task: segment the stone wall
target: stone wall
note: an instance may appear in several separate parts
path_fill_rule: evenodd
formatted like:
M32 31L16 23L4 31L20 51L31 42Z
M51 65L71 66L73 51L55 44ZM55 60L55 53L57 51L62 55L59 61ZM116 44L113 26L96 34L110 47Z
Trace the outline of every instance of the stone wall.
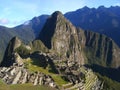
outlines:
M51 87L56 88L57 86L51 76L47 75L44 74L40 72L36 72L32 73L30 72L25 68L23 67L25 66L19 66L15 64L13 66L9 67L0 67L0 79L2 79L5 83L10 84L19 84L32 83L34 85L47 85Z

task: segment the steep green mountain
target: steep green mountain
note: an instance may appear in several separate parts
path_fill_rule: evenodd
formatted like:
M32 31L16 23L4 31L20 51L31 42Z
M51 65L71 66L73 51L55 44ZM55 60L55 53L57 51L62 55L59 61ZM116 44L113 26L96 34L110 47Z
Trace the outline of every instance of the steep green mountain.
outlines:
M13 37L17 36L22 39L22 41L26 42L27 44L30 40L31 42L35 37L34 32L30 29L20 29L12 28L0 27L0 38L1 36L0 41L0 54L1 52L0 56L1 54L0 61L1 61L3 57L3 53L4 53L8 43Z
M116 45L112 39L107 37L104 35L97 33L95 33L91 31L84 31L80 29L75 28L68 20L66 20L64 16L59 12L55 12L47 21L45 25L40 33L39 38L48 48L54 50L56 54L60 55L60 57L66 57L70 60L71 58L77 61L79 60L80 62L84 64L85 62L89 64L98 64L104 66L112 67L116 68L120 66L120 61L119 57L120 53L119 54L120 50L119 47ZM72 55L74 56L71 56Z
M58 57L64 58L64 60L68 60L78 62L82 65L83 63L84 65L84 56L79 43L76 29L69 21L65 19L65 17L61 14L62 13L58 11L58 12L53 13L51 17L49 18L45 24L45 25L40 33L38 40L39 38L46 46L47 47L52 50L53 50L55 54L57 54Z
M96 64L106 67L106 66L108 67L112 67L116 68L114 67L118 68L120 65L120 58L119 60L120 52L119 54L120 50L119 48L112 39L104 35L90 31L83 31L79 29L78 30L78 34L79 40L83 47L85 55L87 58L88 63L91 64Z
M14 52L16 48L20 47L22 43L21 42L17 37L15 37L11 40L10 41L6 49L3 60L1 64L1 66L8 66L6 67L13 65L13 64L15 61L13 57L14 57Z

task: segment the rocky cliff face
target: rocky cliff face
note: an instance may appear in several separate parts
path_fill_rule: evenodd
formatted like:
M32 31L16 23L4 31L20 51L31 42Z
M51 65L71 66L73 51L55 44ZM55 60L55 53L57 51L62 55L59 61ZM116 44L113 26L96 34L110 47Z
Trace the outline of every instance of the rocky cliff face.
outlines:
M58 11L52 14L52 15L47 21L44 27L39 36L39 39L50 49L55 53L53 54L57 54L58 57L71 61L73 61L77 62L81 65L85 64L84 63L84 57L83 53L81 49L81 45L80 45L78 40L77 31L76 27L75 27L66 19L65 18L62 14L62 13Z
M13 59L14 55L14 50L19 47L22 43L21 44L21 40L20 40L16 37L15 37L12 39L11 40L8 45L5 52L3 61L1 62L1 66L9 66L14 65L12 64L16 61Z
M102 66L108 67L112 67L117 68L120 66L120 60L119 58L120 54L120 50L119 48L112 39L107 37L107 36L97 33L90 31L84 31L80 29L79 28L78 33L79 40L82 46L82 49L84 49L85 56L87 57L87 63L92 64L98 64Z
M2 79L5 83L10 84L19 84L32 83L34 85L46 85L50 86L54 88L58 87L57 86L51 76L47 75L43 74L45 73L38 72L34 73L28 72L30 71L25 68L23 67L25 66L19 66L15 65L15 62L14 65L9 67L4 67L0 68L0 79Z
M93 31L85 31L81 29L77 28L70 23L60 12L56 12L51 15L51 16L47 21L44 27L39 36L39 39L50 49L56 54L57 54L58 57L63 58L70 61L74 61L81 64L82 65L87 63L88 64L98 64L102 66L112 67L116 68L120 66L120 59L118 58L120 54L120 50L119 48L112 39L107 37L104 35L92 32Z
M112 39L100 34L88 31L85 31L86 42L85 45L88 50L90 50L90 48L93 49L93 57L100 58L97 60L99 60L98 64L100 63L101 65L111 67L116 67L116 68L120 66L120 60L119 58L120 54L120 50L119 48Z

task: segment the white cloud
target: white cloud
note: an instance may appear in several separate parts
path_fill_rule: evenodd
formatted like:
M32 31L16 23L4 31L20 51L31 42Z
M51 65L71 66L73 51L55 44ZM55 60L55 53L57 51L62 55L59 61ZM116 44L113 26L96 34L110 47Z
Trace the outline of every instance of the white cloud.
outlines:
M3 19L0 19L0 23L1 25L5 25L9 23L9 20L5 18L1 18Z
M114 6L120 6L120 3L115 3Z

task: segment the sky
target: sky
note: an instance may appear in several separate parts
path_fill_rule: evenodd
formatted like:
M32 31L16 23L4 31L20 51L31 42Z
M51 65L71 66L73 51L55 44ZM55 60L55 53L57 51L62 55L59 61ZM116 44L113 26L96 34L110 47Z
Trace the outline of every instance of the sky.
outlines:
M74 11L81 8L85 6L87 6L91 8L94 7L96 8L102 5L106 6L104 7L116 6L120 6L120 0L0 0L0 25L9 27L13 27L21 24L24 23L24 22L29 20L36 16L39 16L43 14L47 14L49 15L53 13L55 11L61 11L63 14L70 11Z

